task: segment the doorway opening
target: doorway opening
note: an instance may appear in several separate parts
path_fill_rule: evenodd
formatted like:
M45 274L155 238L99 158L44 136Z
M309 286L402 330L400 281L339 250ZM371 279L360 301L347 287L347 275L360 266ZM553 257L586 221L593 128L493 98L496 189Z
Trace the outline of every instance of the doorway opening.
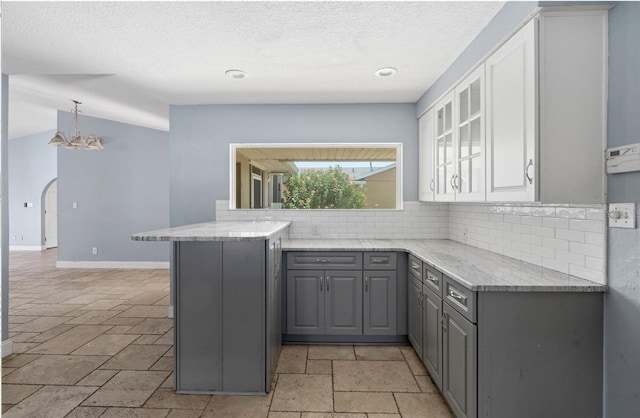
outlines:
M54 248L58 247L58 210L57 206L58 196L58 188L57 177L47 184L43 192L43 229L43 245L45 249Z

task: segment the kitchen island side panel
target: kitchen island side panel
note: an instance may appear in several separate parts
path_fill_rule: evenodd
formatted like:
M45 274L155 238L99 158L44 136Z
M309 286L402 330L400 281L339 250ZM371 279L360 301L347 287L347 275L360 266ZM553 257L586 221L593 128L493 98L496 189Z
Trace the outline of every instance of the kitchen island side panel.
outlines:
M176 388L178 392L222 391L222 348L220 338L222 327L221 297L222 285L222 242L175 242L174 247L174 258L177 264L176 275L175 314L176 366Z
M602 414L603 293L574 293L552 292L522 293L480 292L478 296L478 418L528 418L551 417L576 418L601 418Z
M222 303L223 326L222 333L222 355L223 391L227 393L243 392L248 393L265 393L266 353L265 331L266 323L266 241L227 241L223 243L223 252L224 261L222 285L223 298Z

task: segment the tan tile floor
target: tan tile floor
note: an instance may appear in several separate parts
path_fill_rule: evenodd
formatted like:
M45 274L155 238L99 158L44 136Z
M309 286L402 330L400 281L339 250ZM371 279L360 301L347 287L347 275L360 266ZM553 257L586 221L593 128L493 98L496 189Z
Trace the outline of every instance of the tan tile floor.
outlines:
M153 418L388 418L398 417L452 418L451 413L411 347L379 346L355 346L291 345L283 347L272 392L266 396L235 396L179 395L173 391L173 322L166 317L168 301L168 270L55 269L56 250L40 253L10 253L10 300L9 331L15 352L2 361L2 416L8 418L118 418L122 417Z

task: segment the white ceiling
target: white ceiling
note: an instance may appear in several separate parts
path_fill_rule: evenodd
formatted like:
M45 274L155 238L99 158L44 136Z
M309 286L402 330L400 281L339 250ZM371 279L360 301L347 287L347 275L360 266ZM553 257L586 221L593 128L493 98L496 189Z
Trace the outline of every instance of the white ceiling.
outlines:
M500 9L505 2L242 2L2 2L2 71L10 75L10 138L55 128L55 109L70 110L72 98L82 101L85 114L166 130L169 126L169 104L290 103L376 103L415 102L455 59ZM387 79L374 77L375 70L386 65L398 68L396 76ZM243 80L230 79L223 73L229 69L242 69L249 75Z

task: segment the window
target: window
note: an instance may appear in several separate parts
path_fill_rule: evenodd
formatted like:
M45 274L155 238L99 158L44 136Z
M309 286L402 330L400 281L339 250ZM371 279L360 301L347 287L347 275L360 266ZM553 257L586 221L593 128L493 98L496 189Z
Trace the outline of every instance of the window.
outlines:
M382 144L230 144L231 170L230 205L232 209L402 209L401 165L402 145L398 143Z

